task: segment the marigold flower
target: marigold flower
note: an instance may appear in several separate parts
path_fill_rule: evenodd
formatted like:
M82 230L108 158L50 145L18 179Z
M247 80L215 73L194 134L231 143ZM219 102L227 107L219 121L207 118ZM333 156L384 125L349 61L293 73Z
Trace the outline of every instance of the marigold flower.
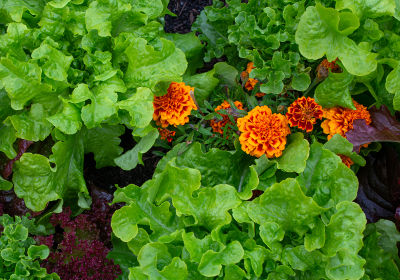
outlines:
M330 62L326 59L325 59L318 65L317 70L317 77L321 79L326 78L329 74L329 69L332 72L336 73L341 71L341 70L340 66L336 64L337 58L336 59L331 62Z
M354 120L359 119L364 119L368 125L371 123L371 119L370 114L365 106L362 105L353 100L353 103L356 108L356 110L340 107L335 107L323 110L323 117L327 119L323 121L321 125L325 134L328 134L328 140L331 139L334 134L339 134L346 138L346 134L349 130L353 129L353 124Z
M260 98L266 95L266 93L260 92L259 92L255 94L255 96Z
M349 168L351 167L351 164L352 166L354 162L352 161L350 157L340 154L339 155L339 156L344 164Z
M214 111L216 112L224 118L221 120L214 120L214 119L210 121L211 126L214 132L219 132L217 133L223 134L224 127L229 123L231 123L231 122L228 115L217 112L222 109L227 109L231 108L230 104L226 101L224 101L221 105L217 106ZM237 108L241 110L243 110L243 104L239 101L235 101L234 103ZM235 120L238 118L234 117Z
M176 132L175 131L171 131L165 128L158 128L158 132L159 130L161 140L167 140L168 142L172 142L173 138L171 137L175 136Z
M258 80L251 78L249 78L249 75L254 68L255 70L254 64L253 62L249 62L247 65L247 66L246 70L241 73L241 77L242 81L246 81L245 84L245 88L249 91L253 90L255 85L258 83Z
M156 96L153 103L154 111L153 118L159 126L166 127L169 125L183 125L189 121L189 116L192 110L197 110L197 107L189 93L195 89L182 83L172 82L170 85L166 94L162 96Z
M269 158L281 156L287 142L286 137L290 132L287 119L283 114L272 114L271 109L267 106L257 106L244 117L237 120L238 127L241 134L239 138L243 151L253 156L259 157L265 154Z
M316 119L322 119L323 114L322 107L316 103L314 99L309 97L305 98L304 96L299 98L292 103L288 109L286 116L291 127L297 126L299 128L308 132L313 131L313 126L316 122Z

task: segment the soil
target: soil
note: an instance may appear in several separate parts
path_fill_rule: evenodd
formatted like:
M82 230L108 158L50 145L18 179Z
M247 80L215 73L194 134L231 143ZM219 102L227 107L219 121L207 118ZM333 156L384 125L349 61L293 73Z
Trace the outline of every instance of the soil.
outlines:
M169 33L187 33L191 31L191 26L197 17L204 8L206 6L212 5L212 0L171 0L168 6L169 10L176 14L176 17L168 15L165 16L165 31Z

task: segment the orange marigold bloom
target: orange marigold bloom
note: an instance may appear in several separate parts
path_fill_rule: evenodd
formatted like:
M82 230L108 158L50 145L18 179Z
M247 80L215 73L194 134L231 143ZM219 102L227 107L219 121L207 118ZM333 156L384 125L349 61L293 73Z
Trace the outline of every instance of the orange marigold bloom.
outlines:
M255 86L258 82L258 80L251 78L250 78L246 81L245 86L245 88L249 91L253 90Z
M238 127L241 134L239 140L243 151L253 156L259 157L265 154L269 158L281 156L286 144L286 137L290 132L287 119L283 114L272 114L271 109L267 106L257 106L244 117L237 120Z
M253 69L255 69L254 64L253 62L249 62L247 65L246 72L250 74Z
M331 139L334 134L339 134L344 137L346 137L345 133L354 128L353 127L354 120L359 119L364 119L368 125L371 123L371 119L370 114L365 106L362 105L353 100L353 103L356 108L356 110L340 107L335 107L323 110L323 117L327 119L323 121L321 125L325 134L328 134L328 140Z
M322 108L323 107L316 103L314 99L309 97L305 98L304 96L299 98L292 103L288 109L286 116L291 127L297 126L299 128L308 132L313 131L313 126L316 122L316 119L322 119L323 113Z
M267 93L259 92L255 94L255 96L260 98L261 97L265 96L266 94Z
M156 121L157 125L161 126L164 128L170 125L176 126L186 124L189 120L189 116L192 110L197 110L197 107L192 98L190 93L195 89L182 83L172 82L170 85L166 94L162 96L158 96L154 97L153 105L154 109L153 119Z
M352 166L354 162L352 161L350 157L340 154L339 155L339 156L344 164L349 168L351 167L351 164Z
M224 118L221 120L214 120L214 119L210 121L211 126L214 132L219 132L217 133L223 134L224 127L225 127L227 123L231 123L231 122L228 115L219 113L217 112L222 109L227 109L231 108L230 104L226 101L224 101L221 105L217 106L214 111L216 112ZM243 110L243 104L239 101L235 101L234 103L237 108L241 110ZM235 120L238 118L234 117Z

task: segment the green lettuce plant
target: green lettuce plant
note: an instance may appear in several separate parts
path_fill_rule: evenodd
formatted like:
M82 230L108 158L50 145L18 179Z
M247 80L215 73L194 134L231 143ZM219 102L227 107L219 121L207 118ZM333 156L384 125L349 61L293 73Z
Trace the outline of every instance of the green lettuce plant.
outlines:
M342 73L330 75L316 90L315 97L321 105L330 107L337 105L355 109L350 99L352 95L368 92L374 97L376 106L383 104L389 107L391 111L400 109L399 59L400 55L400 50L398 46L399 38L400 18L399 14L400 4L397 0L377 1L364 0L360 1L346 0L337 0L334 6L325 6L319 2L314 6L309 6L301 16L295 36L295 40L299 47L301 55L308 59L319 59L325 56L330 61L339 58L344 68Z
M40 267L39 261L47 258L49 254L49 248L44 245L35 245L36 243L34 239L28 235L34 233L35 228L33 220L29 220L26 216L18 217L13 218L6 214L0 217L0 225L3 227L0 236L0 279L4 280L8 279L12 280L23 279L28 279L37 280L41 279L46 280L60 280L60 277L56 273L48 274L45 268Z
M89 208L90 199L83 176L83 161L85 153L93 153L98 168L113 165L129 170L141 162L141 154L149 150L158 136L157 130L150 125L153 112L152 100L154 94L161 94L170 81L181 81L187 65L184 52L171 41L164 38L163 27L159 20L167 11L168 1L157 0L147 1L109 0L19 1L5 0L0 5L0 140L0 150L9 160L17 156L14 146L18 138L48 144L52 149L42 153L25 153L14 166L13 184L16 194L25 200L26 206L35 211L43 210L48 202L58 200L84 208ZM132 129L137 145L131 150L123 153L119 138L126 128ZM1 189L10 189L13 185L1 178Z
M240 151L232 152L213 149L205 153L199 143L177 145L160 162L153 178L140 187L133 185L117 189L113 203L124 202L125 206L115 212L111 222L119 252L124 252L125 258L118 260L129 273L129 279L311 279L367 279L374 267L368 254L369 246L378 246L375 250L386 248L382 242L374 243L377 236L384 242L396 242L399 235L388 225L390 229L387 234L391 239L386 238L386 233L374 235L369 225L367 236L369 243L363 243L366 218L360 207L352 201L356 198L358 182L353 172L343 164L336 154L339 142L347 140L334 138L328 148L315 141L310 147L300 134L294 134L289 140L289 144L282 157L276 160L270 160L264 157L255 160ZM252 190L262 190L264 194L254 199ZM350 145L346 150L351 153ZM398 269L396 265L390 269Z

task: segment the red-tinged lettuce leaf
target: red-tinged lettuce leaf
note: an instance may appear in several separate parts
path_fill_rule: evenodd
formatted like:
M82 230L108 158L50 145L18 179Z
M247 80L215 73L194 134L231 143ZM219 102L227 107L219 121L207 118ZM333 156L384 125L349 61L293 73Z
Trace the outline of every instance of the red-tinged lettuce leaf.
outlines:
M8 161L3 170L3 177L7 179L12 173L13 166L15 162L21 158L21 157L33 143L32 141L25 140L21 139L18 143L18 153L14 158L9 161Z
M400 159L396 151L388 145L383 145L383 148L376 154L370 154L367 158L367 165L359 170L357 174L359 185L358 194L356 200L363 210L369 222L375 222L382 218L394 220L395 217L396 207L400 206Z
M390 113L386 106L382 105L379 110L374 106L370 111L372 123L369 125L366 124L365 120L355 120L353 124L353 129L346 133L346 137L353 145L353 151L359 151L361 146L361 145L372 142L400 142L400 124Z

